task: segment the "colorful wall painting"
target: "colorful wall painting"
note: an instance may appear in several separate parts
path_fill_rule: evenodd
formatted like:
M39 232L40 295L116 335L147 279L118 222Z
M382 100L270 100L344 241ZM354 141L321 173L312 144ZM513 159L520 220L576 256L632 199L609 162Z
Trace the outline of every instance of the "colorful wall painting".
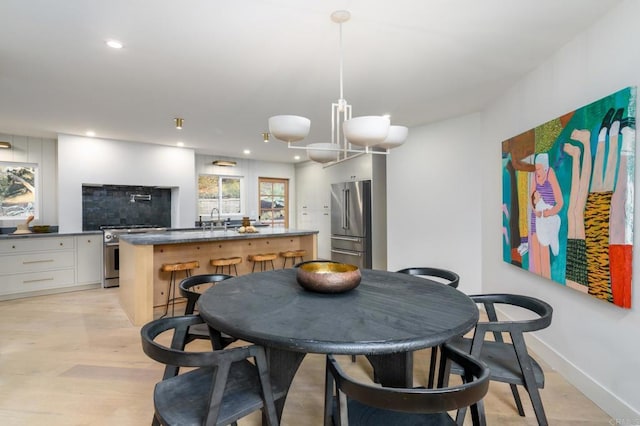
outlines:
M503 260L507 262L571 288L624 308L631 308L635 145L636 87L629 87L502 142L503 222Z

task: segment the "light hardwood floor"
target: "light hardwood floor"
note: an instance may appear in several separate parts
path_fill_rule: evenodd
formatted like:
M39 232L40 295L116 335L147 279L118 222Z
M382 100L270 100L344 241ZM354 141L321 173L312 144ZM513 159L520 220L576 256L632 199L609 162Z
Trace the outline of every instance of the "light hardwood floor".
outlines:
M92 290L0 302L0 425L149 425L152 417L152 393L154 384L161 378L163 367L148 358L141 350L139 328L131 325L119 305L117 298L118 288ZM608 425L611 418L555 372L546 368L546 387L541 391L550 425ZM310 354L305 359L294 381L283 414L282 425L322 425L323 404L324 357ZM537 425L528 399L524 402L527 417L518 416L507 384L492 383L485 404L488 423L496 425ZM416 359L416 385L425 383L428 351L418 352ZM358 357L357 363L352 365L348 357L342 357L351 374L370 374L364 357ZM260 417L256 413L238 423L245 426L259 425Z

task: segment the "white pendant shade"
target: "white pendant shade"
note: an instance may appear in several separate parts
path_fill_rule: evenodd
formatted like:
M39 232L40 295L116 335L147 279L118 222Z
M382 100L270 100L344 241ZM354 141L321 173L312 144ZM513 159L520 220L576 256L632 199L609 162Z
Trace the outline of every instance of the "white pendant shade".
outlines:
M382 148L387 149L391 149L401 145L405 142L408 134L408 128L404 126L391 125L388 134L384 141L376 146Z
M374 146L383 142L388 135L390 124L390 120L382 116L361 116L344 121L343 126L343 131L344 135L349 142L355 145L365 147Z
M269 132L276 138L282 141L289 142L295 142L304 139L308 134L310 130L310 120L304 117L292 115L277 115L269 118L268 122L269 128Z
M307 152L309 160L315 161L321 163L325 163L337 160L340 147L335 143L313 143L307 145Z

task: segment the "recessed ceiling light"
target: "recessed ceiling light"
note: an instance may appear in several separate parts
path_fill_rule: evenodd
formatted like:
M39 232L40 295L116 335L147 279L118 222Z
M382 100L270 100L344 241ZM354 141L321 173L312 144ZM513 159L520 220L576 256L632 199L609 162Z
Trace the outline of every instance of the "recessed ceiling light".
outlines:
M111 39L106 41L107 46L108 46L115 49L119 49L123 48L123 46L122 42L119 41L114 39Z
M184 143L180 141L178 141L177 144L178 147L184 147Z
M251 154L251 151L248 149L244 149L246 150L243 150L243 152L246 156L247 155Z
M295 155L294 158L295 161L300 160L300 156L299 155Z
M94 137L96 135L94 131L90 130L89 130L85 132L86 136L90 137Z

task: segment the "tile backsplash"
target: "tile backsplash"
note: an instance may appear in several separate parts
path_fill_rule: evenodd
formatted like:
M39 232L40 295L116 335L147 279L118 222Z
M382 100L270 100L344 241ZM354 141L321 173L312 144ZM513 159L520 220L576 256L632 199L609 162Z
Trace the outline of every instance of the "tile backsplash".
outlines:
M171 189L139 186L103 185L99 186L93 185L82 185L82 209L83 231L98 230L102 226L143 225L151 225L165 227L171 227Z

